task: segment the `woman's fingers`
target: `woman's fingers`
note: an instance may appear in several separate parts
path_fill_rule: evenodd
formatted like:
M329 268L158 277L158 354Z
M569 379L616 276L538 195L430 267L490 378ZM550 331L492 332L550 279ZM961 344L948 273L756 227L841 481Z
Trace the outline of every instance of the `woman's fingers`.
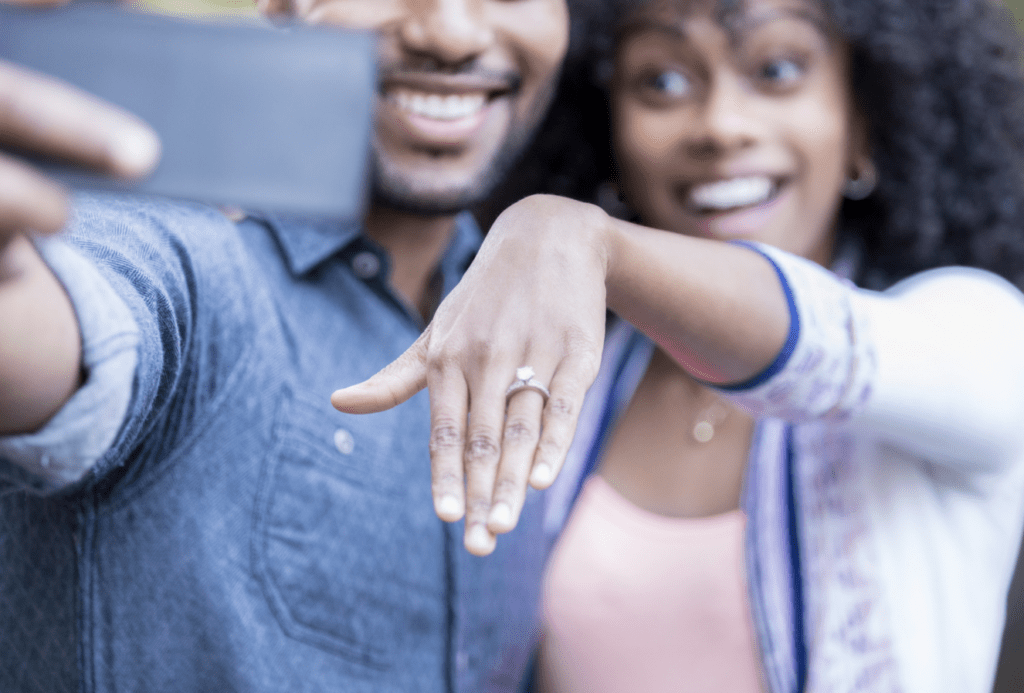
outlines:
M599 350L572 353L563 360L553 378L551 385L551 395L544 409L541 435L537 445L529 478L530 485L539 490L548 488L558 476L574 437L579 415L587 390L596 377L600 364L601 354Z
M516 525L524 502L528 479L541 432L541 422L545 399L538 391L524 388L509 397L505 420L500 463L493 489L493 501L488 518L488 529L494 533L504 533L512 530Z
M153 131L137 117L65 83L0 60L0 146L72 162L120 177L135 177L147 174L155 167L160 155L159 139Z
M472 554L487 555L496 547L496 533L511 530L519 520L529 484L542 489L555 479L571 442L584 393L596 374L604 334L606 264L601 246L577 231L591 221L599 225L607 216L579 203L553 198L531 198L512 207L499 217L462 281L440 305L427 331L408 352L368 381L336 392L331 402L342 411L359 413L379 411L399 404L428 383L430 388L432 489L435 511L445 521L465 520L464 546ZM536 367L536 381L551 389L546 407L543 395L528 386L506 400L508 386L518 378L531 379L516 367Z
M466 478L466 505L465 546L468 551L476 555L486 555L492 552L495 546L495 536L487 527L496 476L501 453L505 414L505 402L504 395L510 381L508 374L514 373L514 366L498 363L479 373L475 381L470 381L470 404L463 460Z
M551 380L550 396L545 403L540 393L525 390L514 396L509 402L501 461L494 487L493 503L487 527L494 533L507 533L516 526L524 503L528 484L537 489L547 488L558 475L572 441L585 394L597 371L601 354L570 354L564 358Z
M460 368L433 369L429 377L431 409L430 451L432 478L432 491L436 514L445 522L455 522L465 515L465 494L463 458L466 435L468 400L468 390L465 379Z
M331 397L331 404L340 411L352 414L364 414L384 411L404 402L421 390L427 385L427 373L426 356L430 330L429 326L421 335L404 353L383 369L363 382L335 391Z

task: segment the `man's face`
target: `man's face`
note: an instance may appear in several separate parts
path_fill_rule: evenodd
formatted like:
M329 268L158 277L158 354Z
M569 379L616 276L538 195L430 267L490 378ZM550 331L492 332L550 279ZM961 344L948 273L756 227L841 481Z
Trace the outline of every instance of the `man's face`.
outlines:
M422 214L444 214L462 210L485 197L504 174L527 142L545 112L568 41L568 13L565 0L294 0L293 12L306 22L375 31L379 37L379 83L374 144L375 196L379 204Z

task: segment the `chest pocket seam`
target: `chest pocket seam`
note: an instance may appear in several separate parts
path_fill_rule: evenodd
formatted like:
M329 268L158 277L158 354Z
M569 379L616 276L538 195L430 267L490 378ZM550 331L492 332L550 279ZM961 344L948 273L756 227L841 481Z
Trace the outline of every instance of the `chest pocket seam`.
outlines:
M388 670L404 637L402 595L417 591L381 573L389 568L395 575L409 572L401 563L404 547L376 539L372 533L408 501L394 485L385 481L383 469L390 449L389 441L377 441L355 421L356 454L343 456L332 445L331 433L336 426L326 401L319 405L298 397L286 386L268 452L263 458L253 519L252 566L273 615L287 636L371 669Z

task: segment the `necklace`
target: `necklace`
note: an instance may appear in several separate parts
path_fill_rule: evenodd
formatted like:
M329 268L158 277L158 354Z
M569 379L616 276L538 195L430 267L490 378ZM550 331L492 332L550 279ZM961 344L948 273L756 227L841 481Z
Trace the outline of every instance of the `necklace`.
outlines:
M714 437L716 432L729 417L730 407L715 391L706 387L691 376L669 355L660 349L655 349L641 385L647 384L656 398L676 411L684 408L697 413L689 422L689 433L693 440L700 444L708 444Z
M722 424L727 419L729 411L725 404L715 395L714 401L708 406L699 412L695 418L691 431L692 436L696 442L704 444L712 440L716 431L716 427Z

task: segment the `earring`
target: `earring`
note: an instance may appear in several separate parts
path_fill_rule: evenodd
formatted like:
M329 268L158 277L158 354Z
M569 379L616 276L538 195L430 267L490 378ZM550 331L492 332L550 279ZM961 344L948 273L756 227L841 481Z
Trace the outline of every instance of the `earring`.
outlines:
M863 200L870 196L874 191L878 182L878 177L877 170L874 164L869 160L859 173L856 178L849 178L843 191L846 198L855 201Z
M606 180L599 185L596 191L595 203L600 207L609 215L618 219L628 220L631 215L630 209L624 200L618 185L614 181Z

